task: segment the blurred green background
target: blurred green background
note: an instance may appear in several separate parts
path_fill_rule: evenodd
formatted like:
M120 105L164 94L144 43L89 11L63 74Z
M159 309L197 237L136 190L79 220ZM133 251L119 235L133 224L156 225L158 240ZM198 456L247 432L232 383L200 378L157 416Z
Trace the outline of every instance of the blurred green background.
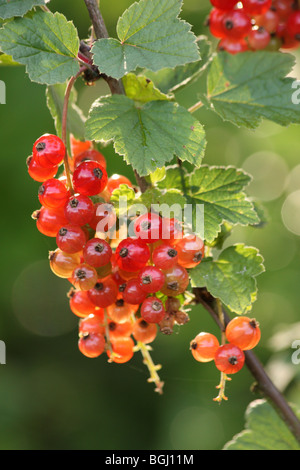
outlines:
M214 401L219 375L212 364L202 365L192 359L188 343L201 331L218 332L211 318L200 306L193 309L190 322L169 337L159 336L154 344L153 359L163 366L160 374L165 383L164 396L155 395L153 385L147 382L148 374L139 353L127 365L108 364L104 356L92 361L82 356L77 347L77 318L70 312L66 295L70 285L51 274L47 259L48 251L54 247L54 241L39 234L30 215L39 205L37 199L38 184L28 177L25 160L31 152L33 142L43 133L55 131L45 101L45 87L30 82L23 67L0 68L0 77L7 85L7 105L0 105L1 125L1 176L1 292L0 339L6 342L8 364L0 366L0 449L125 449L136 450L193 449L208 450L219 449L244 427L244 412L249 402L257 397L249 391L253 380L246 368L236 375L226 388L230 400L219 407ZM252 313L261 324L263 338L256 351L278 386L285 391L287 397L300 405L299 367L291 364L291 341L300 338L299 323L300 237L300 150L299 127L291 126L286 129L265 121L256 132L236 128L223 122L209 111L201 110L196 115L206 128L208 144L205 164L237 165L247 170L255 176L248 193L263 200L270 216L269 224L264 229L236 228L227 243L244 242L258 247L265 258L267 272L258 278L259 296ZM88 36L89 22L83 0L51 0L51 10L59 10L75 23L82 39ZM204 24L209 8L209 1L186 0L181 17L192 23L195 34L208 34ZM114 35L117 18L132 2L128 0L109 1L103 0L101 6L110 34ZM99 84L94 89L78 84L79 104L86 112L91 102L101 93L106 93L106 85ZM109 146L105 150L110 174L115 172L133 176L131 171ZM189 106L197 100L200 84L195 84L177 96L180 103ZM293 75L300 79L299 64ZM277 330L281 333L270 341Z

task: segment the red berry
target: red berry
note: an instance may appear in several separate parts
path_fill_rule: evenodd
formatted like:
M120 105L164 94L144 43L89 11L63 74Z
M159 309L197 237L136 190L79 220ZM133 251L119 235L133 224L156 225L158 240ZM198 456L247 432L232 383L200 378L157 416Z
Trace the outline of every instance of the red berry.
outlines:
M274 0L273 5L274 8L278 14L281 19L282 20L286 20L290 14L293 10L294 2L295 4L294 0Z
M240 316L233 319L227 325L225 333L227 338L228 342L237 346L243 350L249 350L254 348L259 342L261 337L261 333L258 322L254 319L249 318L244 316Z
M69 301L71 311L78 317L83 318L91 314L103 314L103 310L93 304L90 299L86 291L76 291L72 288L68 295L70 300Z
M116 284L111 277L102 280L98 280L94 287L88 291L89 298L95 305L102 308L106 308L116 302L118 294L118 289Z
M107 184L107 188L110 193L111 193L116 189L122 184L126 184L127 186L132 187L132 184L130 180L126 177L122 175L117 174L113 174L108 180Z
M87 242L84 248L83 252L83 256L86 263L96 268L101 267L106 265L110 262L112 255L112 250L109 244L104 240L97 238L93 238Z
M230 39L239 40L247 36L251 30L252 24L251 26L251 21L248 15L242 10L238 9L239 10L233 10L229 12L224 15L222 23L223 23L223 28L226 38Z
M82 226L88 224L92 218L94 214L94 206L92 201L87 196L81 195L76 194L70 198L67 202L64 207L64 211L66 219L72 224Z
M183 231L181 222L174 218L168 218L164 217L163 219L162 217L162 227L161 231L162 231L161 239L167 243L171 243L173 245L177 244L183 237Z
M161 292L166 295L171 297L176 296L183 293L186 289L189 283L189 276L187 270L183 267L179 265L175 265L175 266L169 269L164 271L165 278L165 282L162 288L161 287Z
M261 15L265 13L271 8L272 4L272 0L243 0L243 3L244 11L248 14L252 16L259 15Z
M77 155L74 159L74 163L73 164L75 170L79 164L83 162L88 160L97 162L98 163L104 168L106 169L106 165L107 166L105 157L97 150L95 149L87 149Z
M280 19L278 12L271 9L264 14L265 15L260 15L255 17L255 23L257 26L265 28L265 30L269 32L270 34L276 32L277 29L279 25Z
M43 182L53 177L57 174L58 168L58 166L48 167L50 168L44 168L39 165L36 158L31 155L27 158L26 162L28 170L30 177L36 181L41 182Z
M152 296L145 299L141 306L141 316L146 322L151 323L160 323L163 319L166 313L163 304L161 300L154 296Z
M74 254L66 253L58 249L49 253L50 267L54 274L59 277L69 279L72 275L75 268L80 264L81 258L80 254L76 253Z
M60 228L68 223L63 211L61 208L55 209L51 209L44 207L40 208L42 209L36 211L32 214L32 218L36 221L37 229L43 234L49 237L56 237L58 232Z
M104 314L102 310L99 314L91 314L80 320L79 325L79 334L80 336L93 333L94 334L104 334L105 332L104 319Z
M169 269L176 265L178 261L178 253L176 248L169 244L163 243L156 248L154 249L152 257L153 262L157 268L164 269Z
M96 270L92 267L86 264L83 263L76 267L71 276L70 280L74 287L81 290L88 291L88 290L93 288L96 283L98 278L98 274Z
M269 45L271 38L271 36L269 32L262 27L257 28L259 29L253 29L248 36L248 42L250 46L253 50L260 50L264 49Z
M127 281L125 289L123 292L123 298L125 302L130 304L137 305L141 304L145 299L147 294L146 293L141 287L138 278L134 278Z
M121 241L118 246L116 250L116 261L118 265L122 270L130 272L135 272L140 270L146 265L149 260L150 256L150 251L147 245L143 243L138 239L127 238L127 239Z
M116 339L130 336L132 333L133 328L133 324L131 321L127 321L123 323L118 323L112 320L111 319L108 323L109 336L110 340L112 340Z
M186 268L192 268L198 265L202 260L204 256L204 244L202 240L198 236L194 235L187 235L181 240L176 244L176 249L178 253L178 264Z
M90 358L94 358L98 357L105 351L105 347L106 343L104 336L101 334L96 333L92 333L90 334L86 334L79 338L78 346L81 353L87 357Z
M81 195L90 196L96 195L100 193L105 189L107 182L107 173L104 167L98 163L93 161L85 161L78 166L75 170L73 174L73 184L75 191L81 194Z
M202 362L209 362L214 360L215 354L220 345L218 339L213 335L209 333L202 332L195 337L190 344L190 348L193 356L197 361Z
M238 3L237 0L211 0L211 3L214 7L224 11L227 11L233 9L236 4Z
M133 326L133 329L132 333L135 340L141 342L145 344L148 344L154 341L157 335L157 325L154 323L150 323L146 322L143 318L138 318L140 319L137 319Z
M134 343L131 337L123 337L121 338L117 338L112 340L111 343L113 354L111 354L111 352L108 348L107 353L107 354L111 361L120 364L128 362L133 356L134 354Z
M153 243L161 239L162 232L161 231L162 225L162 221L161 217L157 214L153 213L149 213L139 216L135 221L134 226L134 230L135 234L141 242L146 243Z
M108 231L115 226L116 222L116 214L113 205L108 203L103 203L101 202L94 205L94 214L92 219L89 224L93 230L104 233ZM98 223L103 222L100 224Z
M225 38L222 38L218 45L218 49L221 51L225 51L231 54L235 54L244 52L250 49L249 48L247 41L245 39L239 40L233 40Z
M114 303L112 304L107 307L107 312L110 318L114 321L118 323L122 323L127 322L131 319L132 314L134 314L137 310L136 306L130 305L132 304L127 304L123 299L119 299Z
M58 179L52 178L44 182L40 187L38 193L39 200L42 206L50 208L56 208L64 206L70 196L70 193L63 182Z
M50 134L45 134L38 139L34 144L33 149L33 155L40 167L49 168L61 164L64 158L66 150L63 142L58 136Z
M212 35L218 38L222 38L225 37L225 33L223 27L223 19L225 12L226 11L220 10L215 8L211 10L208 23L209 23L209 25L210 31Z
M78 226L69 224L60 228L57 234L56 239L57 246L63 251L67 253L76 253L82 250L86 242L87 238L86 233Z
M92 147L92 142L90 141L81 141L77 139L71 133L70 138L71 153L74 160L78 155L86 150L91 149Z
M287 24L287 28L288 34L294 38L295 40L300 41L300 10L298 10L291 13L292 14L288 17Z
M156 267L152 266L147 266L142 268L138 275L138 279L140 283L141 288L147 293L154 293L159 291L164 284L165 280L165 277L161 270Z
M245 356L242 350L238 347L229 343L221 346L216 351L214 360L216 365L217 369L226 374L234 374L241 370L244 364L245 360Z

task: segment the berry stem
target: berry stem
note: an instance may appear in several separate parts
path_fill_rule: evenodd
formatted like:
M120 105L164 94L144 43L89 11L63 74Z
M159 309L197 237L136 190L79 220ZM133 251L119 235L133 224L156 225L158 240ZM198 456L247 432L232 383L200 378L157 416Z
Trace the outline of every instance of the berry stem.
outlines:
M222 308L222 304L220 300L221 299L216 299L216 307L219 320L221 325L222 325L221 334L221 343L223 346L226 342L225 327L225 322L224 313ZM218 396L213 400L220 403L224 400L227 401L228 399L225 394L226 382L230 380L224 372L221 372L220 384L216 387L220 390Z
M196 103L187 110L191 113L193 113L195 112L203 106L203 103L200 101L199 101Z
M74 192L72 184L71 173L69 165L67 147L67 121L69 101L72 88L78 77L86 70L87 66L82 66L79 70L77 74L72 77L71 78L68 83L65 93L63 106L62 117L62 140L66 148L64 159L64 164L68 185L71 193L74 194Z
M164 382L161 381L159 376L156 372L161 369L161 365L155 365L153 361L149 351L151 351L151 347L141 342L137 342L137 348L141 353L143 357L143 362L147 367L149 371L150 375L148 382L153 382L156 386L155 391L159 393L159 394L163 394L163 390Z
M300 444L300 422L282 394L276 387L267 374L263 366L255 355L253 351L245 351L245 364L257 382L257 388L271 403L281 418L286 424L297 440ZM205 289L199 288L195 288L194 291L196 303L200 303L210 314L223 332L223 328L219 319L216 307L216 299ZM230 318L222 306L225 324L225 326L229 323Z

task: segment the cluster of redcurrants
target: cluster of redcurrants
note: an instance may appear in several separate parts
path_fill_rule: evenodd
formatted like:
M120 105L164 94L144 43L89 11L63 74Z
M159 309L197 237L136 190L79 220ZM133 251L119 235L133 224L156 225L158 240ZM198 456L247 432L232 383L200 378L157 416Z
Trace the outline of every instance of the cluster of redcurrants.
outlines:
M253 51L265 49L273 51L281 49L297 49L300 45L300 2L297 0L243 0L240 3L235 0L210 0L213 7L208 20L211 34L220 40L218 44L218 49L234 54L251 50Z
M212 334L204 332L198 334L190 344L190 348L194 358L198 361L204 363L214 361L216 368L220 371L227 375L234 374L241 370L244 365L245 359L244 351L251 350L259 343L261 336L261 331L258 322L254 319L244 316L240 316L232 319L227 325L225 331L225 336L227 343L220 345L218 339Z
M175 218L164 218L155 213L145 213L134 218L134 236L122 239L103 236L97 231L98 224L104 220L111 226L108 208L112 191L124 183L132 187L132 183L126 177L115 175L108 179L105 157L92 147L92 143L71 139L72 160L67 157L65 146L59 137L46 133L34 143L32 154L27 160L29 174L34 180L42 182L38 195L42 207L33 214L39 231L49 237L55 237L57 248L49 254L51 270L58 276L69 280L72 286L68 295L72 312L79 317L79 349L86 357L97 357L106 352L111 362L124 363L132 358L136 342L147 344L154 340L158 330L165 334L171 334L175 324L182 325L190 319L182 307L182 296L189 284L188 269L197 266L204 256L204 242L196 235L184 235L182 225ZM55 177L63 160L65 164L62 176Z

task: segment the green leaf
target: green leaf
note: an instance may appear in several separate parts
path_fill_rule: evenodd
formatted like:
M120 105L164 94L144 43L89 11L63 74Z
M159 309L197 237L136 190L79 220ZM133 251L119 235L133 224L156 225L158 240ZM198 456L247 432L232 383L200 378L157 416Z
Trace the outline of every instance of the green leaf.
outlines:
M142 106L136 106L134 101L123 95L115 95L102 98L94 103L86 123L86 139L105 142L113 140L115 150L118 154L123 155L126 162L131 165L142 176L146 176L158 168L161 168L176 155L183 161L187 161L196 166L200 166L203 156L206 143L204 130L201 124L184 108L175 103L164 101L152 101Z
M165 68L156 72L153 72L149 70L144 70L143 74L153 81L156 87L158 87L162 92L166 93L177 92L189 84L192 83L198 79L206 69L210 62L212 57L211 54L211 44L204 35L197 38L197 44L199 48L201 59L195 62L173 68Z
M266 400L260 399L249 404L246 413L246 429L234 437L232 441L229 442L225 445L224 450L283 450L300 450L300 446L295 438L284 422L279 416L271 405ZM300 414L299 410L295 410L296 413L300 419Z
M169 190L168 191L155 188L149 188L142 194L140 196L136 201L137 204L142 204L149 210L153 209L154 210L161 213L163 217L177 217L181 214L185 204L186 200L179 190L175 189Z
M125 184L121 184L118 188L113 191L111 195L110 201L114 206L117 216L123 215L131 205L135 203L135 194L134 189ZM125 198L126 200L126 206L121 202L121 198Z
M299 105L293 103L292 98L294 91L292 87L293 79L284 77L289 74L295 63L295 58L289 54L278 52L257 51L256 53L250 52L234 55L223 52L216 55L210 67L207 82L207 90L208 106L225 120L229 121L238 126L244 126L250 128L256 128L264 117L265 118L284 126L292 123L300 123Z
M146 77L142 76L137 76L133 73L129 73L122 79L125 91L127 97L135 101L142 103L146 103L150 101L163 100L169 100L173 98L173 96L167 96L154 86L153 82Z
M14 61L10 55L0 53L0 66L13 66L20 65L20 64Z
M62 14L54 13L38 12L31 17L18 18L5 24L0 31L0 47L3 52L11 56L15 61L25 65L30 79L35 82L51 85L58 83L63 83L69 78L77 73L79 69L79 65L76 59L79 46L79 40L77 32L72 22L68 22Z
M203 166L199 169L197 169L190 175L188 185L188 203L193 205L194 222L197 216L196 207L203 204L204 216L204 237L207 242L212 242L217 236L221 229L221 224L225 221L233 225L239 224L246 225L258 223L259 219L251 201L247 199L246 195L243 190L250 182L251 178L247 173L232 167L213 167Z
M141 0L136 2L127 9L119 20L117 26L117 33L119 40L111 38L107 39L99 39L95 44L92 50L95 64L99 66L101 72L118 79L139 67L146 68L156 71L166 67L173 67L200 60L195 35L190 31L191 26L178 18L182 4L182 0Z
M47 101L47 105L54 120L57 133L61 138L62 122L62 115L65 91L66 89L66 84L55 84L47 87L46 92ZM67 134L73 134L75 138L83 141L85 137L85 118L80 108L76 105L77 97L77 93L73 86L69 101L67 125Z
M206 287L209 292L215 297L220 299L231 311L241 315L251 308L252 303L256 298L257 287L255 277L264 272L263 259L256 248L246 246L242 244L238 244L229 247L222 251L217 261L215 261L211 258L204 258L202 262L196 267L190 271L192 287Z
M23 16L35 6L45 5L46 1L44 0L0 0L0 18L6 19L18 16Z

